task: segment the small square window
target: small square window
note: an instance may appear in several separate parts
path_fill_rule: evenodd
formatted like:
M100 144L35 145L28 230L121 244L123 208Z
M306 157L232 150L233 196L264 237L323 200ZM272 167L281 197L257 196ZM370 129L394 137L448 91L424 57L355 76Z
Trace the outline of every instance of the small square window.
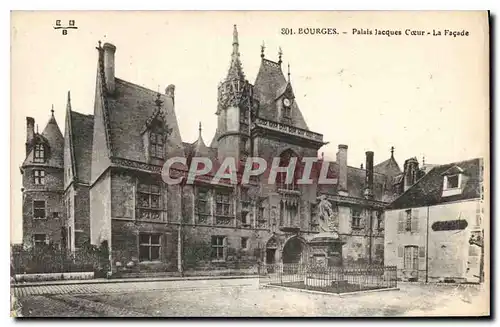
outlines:
M145 234L141 233L139 236L139 261L155 261L160 260L160 252L161 246L160 239L160 235L156 234Z
M45 183L45 171L43 170L38 170L38 169L33 171L34 184L37 185L44 185Z
M44 245L47 244L47 235L45 234L34 234L33 237L33 242L35 247L39 247Z

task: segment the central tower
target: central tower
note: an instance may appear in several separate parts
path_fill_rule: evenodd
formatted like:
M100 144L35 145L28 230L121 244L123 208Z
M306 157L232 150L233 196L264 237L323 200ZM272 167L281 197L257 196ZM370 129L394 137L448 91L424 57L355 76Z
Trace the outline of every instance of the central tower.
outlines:
M250 138L250 117L253 106L253 86L246 80L240 59L238 33L236 25L234 25L231 61L227 77L219 84L218 91L218 106L217 110L218 122L217 131L211 146L217 146L218 150L218 159L221 161L228 157L233 157L239 161L243 161L252 153Z

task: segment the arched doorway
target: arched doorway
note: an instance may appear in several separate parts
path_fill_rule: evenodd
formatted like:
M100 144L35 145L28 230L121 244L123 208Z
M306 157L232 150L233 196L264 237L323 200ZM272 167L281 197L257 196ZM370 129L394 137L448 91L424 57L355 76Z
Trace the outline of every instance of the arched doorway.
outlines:
M300 238L296 237L292 237L286 242L283 248L282 259L284 264L297 264L305 262L304 257L306 254L306 244Z

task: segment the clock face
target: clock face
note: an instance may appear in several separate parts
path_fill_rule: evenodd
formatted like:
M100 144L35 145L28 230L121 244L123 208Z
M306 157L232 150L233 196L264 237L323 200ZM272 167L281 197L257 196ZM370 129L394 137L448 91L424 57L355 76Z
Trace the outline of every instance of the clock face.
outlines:
M284 98L283 103L286 107L289 107L291 105L291 101L287 98Z

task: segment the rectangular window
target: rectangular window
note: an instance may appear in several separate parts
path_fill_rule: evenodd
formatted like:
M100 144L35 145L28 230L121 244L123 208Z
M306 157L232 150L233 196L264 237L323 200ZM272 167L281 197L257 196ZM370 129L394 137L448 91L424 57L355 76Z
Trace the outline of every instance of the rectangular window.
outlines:
M406 216L405 223L405 231L411 231L412 229L412 220L411 209L405 211Z
M148 220L160 220L161 206L161 189L159 184L155 183L138 183L138 200L139 216L138 214L139 219Z
M37 200L33 201L33 217L36 219L41 219L46 218L46 202L42 200Z
M217 192L216 197L216 215L219 216L231 216L232 214L231 195L228 193Z
M150 132L150 149L151 157L161 159L165 158L164 157L164 148L163 135L158 133L152 132Z
M47 244L47 235L45 234L34 234L33 237L33 242L35 247L39 247L44 245Z
M377 222L377 230L383 230L384 228L384 222L383 213L382 211L378 211L376 212Z
M139 261L156 261L160 260L160 252L161 246L160 239L160 235L156 234L150 234L141 233L139 236Z
M447 179L447 189L458 188L459 186L459 175L451 175L446 177Z
M286 118L291 118L291 108L289 107L284 106L283 111L283 117Z
M357 208L353 208L351 209L352 217L352 228L360 228L363 226L361 225L362 219L362 210Z
M211 256L213 260L224 260L225 256L224 257L225 243L225 237L223 236L212 236L211 243L211 250L212 248Z
M44 145L42 144L37 144L35 145L34 154L34 162L36 162L40 163L45 161L45 152Z
M404 269L409 270L418 270L418 247L416 246L405 246L404 249Z
M209 191L206 189L200 188L198 189L197 200L197 206L196 206L198 214L205 215L210 215L209 200Z
M250 198L248 194L248 189L244 188L242 188L241 191L241 199L242 209L248 209L250 206Z
M246 237L242 237L241 240L241 248L243 249L247 249L248 245L248 238Z
M248 212L244 211L241 214L241 222L244 227L246 227L250 226L250 223L248 218L249 214Z
M34 175L34 184L37 185L44 185L45 183L45 171L43 170L35 170L33 171Z
M264 220L264 207L259 207L258 210L258 219L260 220Z

